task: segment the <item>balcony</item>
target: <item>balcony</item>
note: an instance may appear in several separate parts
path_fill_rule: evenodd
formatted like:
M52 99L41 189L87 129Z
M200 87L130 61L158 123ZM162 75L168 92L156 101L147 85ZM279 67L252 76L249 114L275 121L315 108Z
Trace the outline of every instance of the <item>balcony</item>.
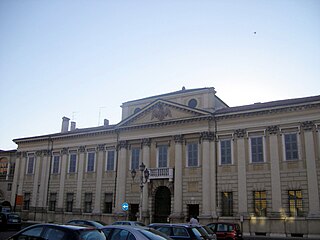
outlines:
M152 168L147 170L149 170L149 180L160 179L169 179L170 183L171 182L173 181L174 173L174 169L172 168Z

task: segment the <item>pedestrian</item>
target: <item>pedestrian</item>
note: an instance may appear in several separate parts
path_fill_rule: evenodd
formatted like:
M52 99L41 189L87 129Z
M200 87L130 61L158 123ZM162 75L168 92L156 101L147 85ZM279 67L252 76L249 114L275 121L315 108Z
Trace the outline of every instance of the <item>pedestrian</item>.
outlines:
M192 215L189 223L193 225L195 225L199 224L198 220L193 216Z

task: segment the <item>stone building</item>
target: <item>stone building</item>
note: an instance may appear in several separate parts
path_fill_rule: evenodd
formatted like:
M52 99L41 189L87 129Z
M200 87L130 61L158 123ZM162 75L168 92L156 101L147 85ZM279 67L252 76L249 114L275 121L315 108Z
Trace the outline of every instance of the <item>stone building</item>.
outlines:
M118 219L134 219L141 214L143 222L185 222L190 215L196 215L203 224L215 221L235 221L241 224L244 234L254 234L319 237L320 211L319 201L320 171L320 96L283 100L236 107L230 107L216 96L215 88L181 89L183 90L122 103L122 119L118 124L110 125L106 119L103 126L81 129L77 129L74 121L69 126L69 118L63 117L61 132L47 135L17 139L13 140L18 145L15 171L12 189L11 204L16 203L16 195L23 200L21 204L16 204L24 219L52 222L63 222L75 218L85 218L101 220L110 223ZM141 191L139 167L142 162L146 167L149 176ZM128 211L123 210L121 205L126 202L130 205Z

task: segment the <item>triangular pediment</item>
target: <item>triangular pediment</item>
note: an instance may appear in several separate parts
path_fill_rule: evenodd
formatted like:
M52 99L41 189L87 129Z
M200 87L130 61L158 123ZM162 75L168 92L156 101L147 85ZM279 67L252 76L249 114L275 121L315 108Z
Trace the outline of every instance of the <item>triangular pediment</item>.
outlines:
M211 114L207 111L191 108L187 106L179 104L164 100L157 100L152 103L148 105L137 113L136 113L125 119L118 124L118 127L127 126L134 126L148 124L166 122L172 121L193 119L199 117L207 116Z

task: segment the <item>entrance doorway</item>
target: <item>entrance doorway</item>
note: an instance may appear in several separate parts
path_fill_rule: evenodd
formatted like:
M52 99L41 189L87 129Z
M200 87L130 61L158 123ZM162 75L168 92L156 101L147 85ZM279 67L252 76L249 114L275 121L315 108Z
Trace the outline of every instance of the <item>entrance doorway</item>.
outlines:
M191 218L192 217L197 218L195 219L200 220L198 219L199 213L199 204L189 204L187 205L188 209L188 216L187 220L188 222Z
M153 220L154 222L163 223L168 222L168 218L171 212L171 194L170 190L166 187L165 186L161 186L157 188L155 196L155 211Z
M137 215L139 211L139 204L130 204L129 219L131 221L136 221L137 219Z

